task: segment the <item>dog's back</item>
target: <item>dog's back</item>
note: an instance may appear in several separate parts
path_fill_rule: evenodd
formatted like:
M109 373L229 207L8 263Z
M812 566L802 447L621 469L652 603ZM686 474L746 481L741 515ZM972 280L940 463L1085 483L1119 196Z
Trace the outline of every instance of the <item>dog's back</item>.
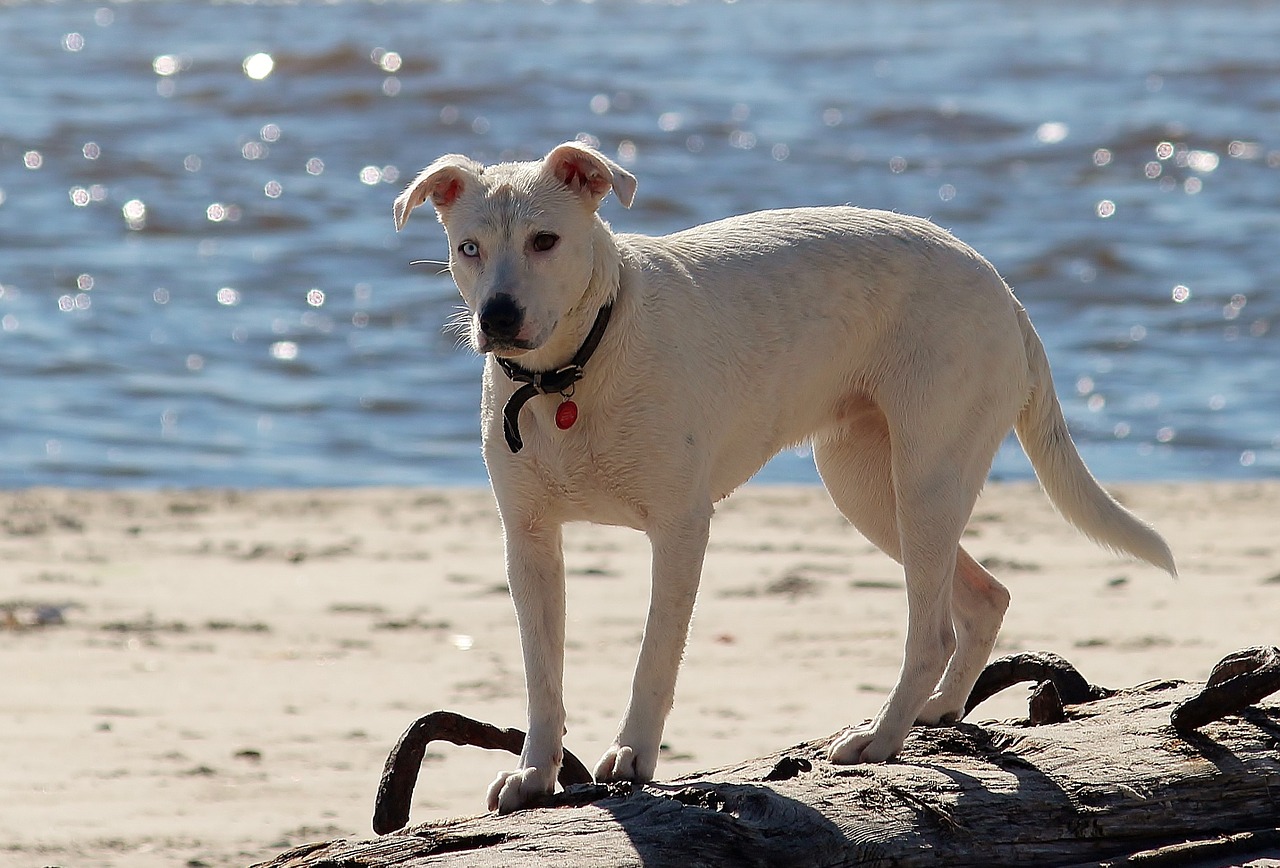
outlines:
M726 465L715 490L732 490L778 450L807 439L826 426L837 424L863 398L891 407L926 400L936 409L929 418L945 426L956 424L979 401L985 412L1002 414L1005 431L1010 429L1030 383L1016 302L995 269L969 247L927 220L850 206L764 211L718 221L663 237L617 235L624 265L622 304L645 322L628 335L628 350L665 402L693 408L713 426ZM927 399L906 392L923 389L931 391ZM917 374L929 370L928 382Z

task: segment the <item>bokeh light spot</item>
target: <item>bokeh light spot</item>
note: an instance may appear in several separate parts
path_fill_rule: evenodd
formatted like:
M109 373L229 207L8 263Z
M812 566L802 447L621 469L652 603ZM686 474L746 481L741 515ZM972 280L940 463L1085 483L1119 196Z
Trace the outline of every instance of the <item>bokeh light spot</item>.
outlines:
M1056 144L1066 139L1069 134L1069 128L1067 124L1060 122L1046 122L1038 125L1035 135L1036 139L1043 144Z
M268 53L260 52L246 57L242 65L244 72L251 80L262 80L266 78L273 72L275 64L274 60Z
M122 214L129 229L135 231L142 230L145 226L147 211L145 203L138 199L131 199L122 206Z

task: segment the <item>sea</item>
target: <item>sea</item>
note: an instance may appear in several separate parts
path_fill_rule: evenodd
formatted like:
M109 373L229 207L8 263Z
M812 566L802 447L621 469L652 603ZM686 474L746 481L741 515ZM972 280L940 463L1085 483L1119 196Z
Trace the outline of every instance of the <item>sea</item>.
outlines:
M433 0L306 2L19 2L0 0L0 487L166 488L485 484L478 435L480 360L443 327L460 300L436 261L447 257L444 235L425 210L397 234L390 206L409 178L438 155L459 151L482 161L537 158L565 139L593 142L640 179L633 209L607 201L602 213L618 230L662 234L728 215L771 207L847 203L931 217L989 257L1029 309L1047 347L1064 408L1084 458L1103 481L1280 478L1280 3L1239 0L754 0L494 2ZM806 446L781 454L756 477L761 482L817 482ZM993 479L1030 479L1033 471L1011 438L994 461Z

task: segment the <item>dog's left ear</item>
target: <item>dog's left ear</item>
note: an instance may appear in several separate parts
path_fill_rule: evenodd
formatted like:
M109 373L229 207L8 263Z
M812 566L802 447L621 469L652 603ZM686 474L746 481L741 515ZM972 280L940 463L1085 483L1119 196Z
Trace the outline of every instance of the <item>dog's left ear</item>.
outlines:
M635 177L594 149L577 142L568 142L555 148L544 159L544 168L557 178L573 192L590 202L593 209L597 207L611 188L622 205L629 208L633 202L637 184Z

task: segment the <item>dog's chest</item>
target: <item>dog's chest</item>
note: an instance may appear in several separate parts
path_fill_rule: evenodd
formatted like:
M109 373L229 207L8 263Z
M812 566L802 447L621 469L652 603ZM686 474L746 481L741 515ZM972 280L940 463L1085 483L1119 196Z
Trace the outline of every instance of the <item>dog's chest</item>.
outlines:
M491 467L498 496L532 497L543 501L551 512L564 521L586 521L639 528L646 526L650 510L644 491L646 474L631 454L616 438L604 436L594 419L582 418L566 429L557 428L553 418L556 407L550 401L547 407L534 408L523 416L524 449L517 453L504 452L495 457L504 467Z
M589 453L564 459L557 455L551 458L530 456L529 465L545 495L555 504L554 509L566 521L586 520L597 523L642 528L646 526L649 509L638 495L637 486L630 481L628 472L616 462Z

